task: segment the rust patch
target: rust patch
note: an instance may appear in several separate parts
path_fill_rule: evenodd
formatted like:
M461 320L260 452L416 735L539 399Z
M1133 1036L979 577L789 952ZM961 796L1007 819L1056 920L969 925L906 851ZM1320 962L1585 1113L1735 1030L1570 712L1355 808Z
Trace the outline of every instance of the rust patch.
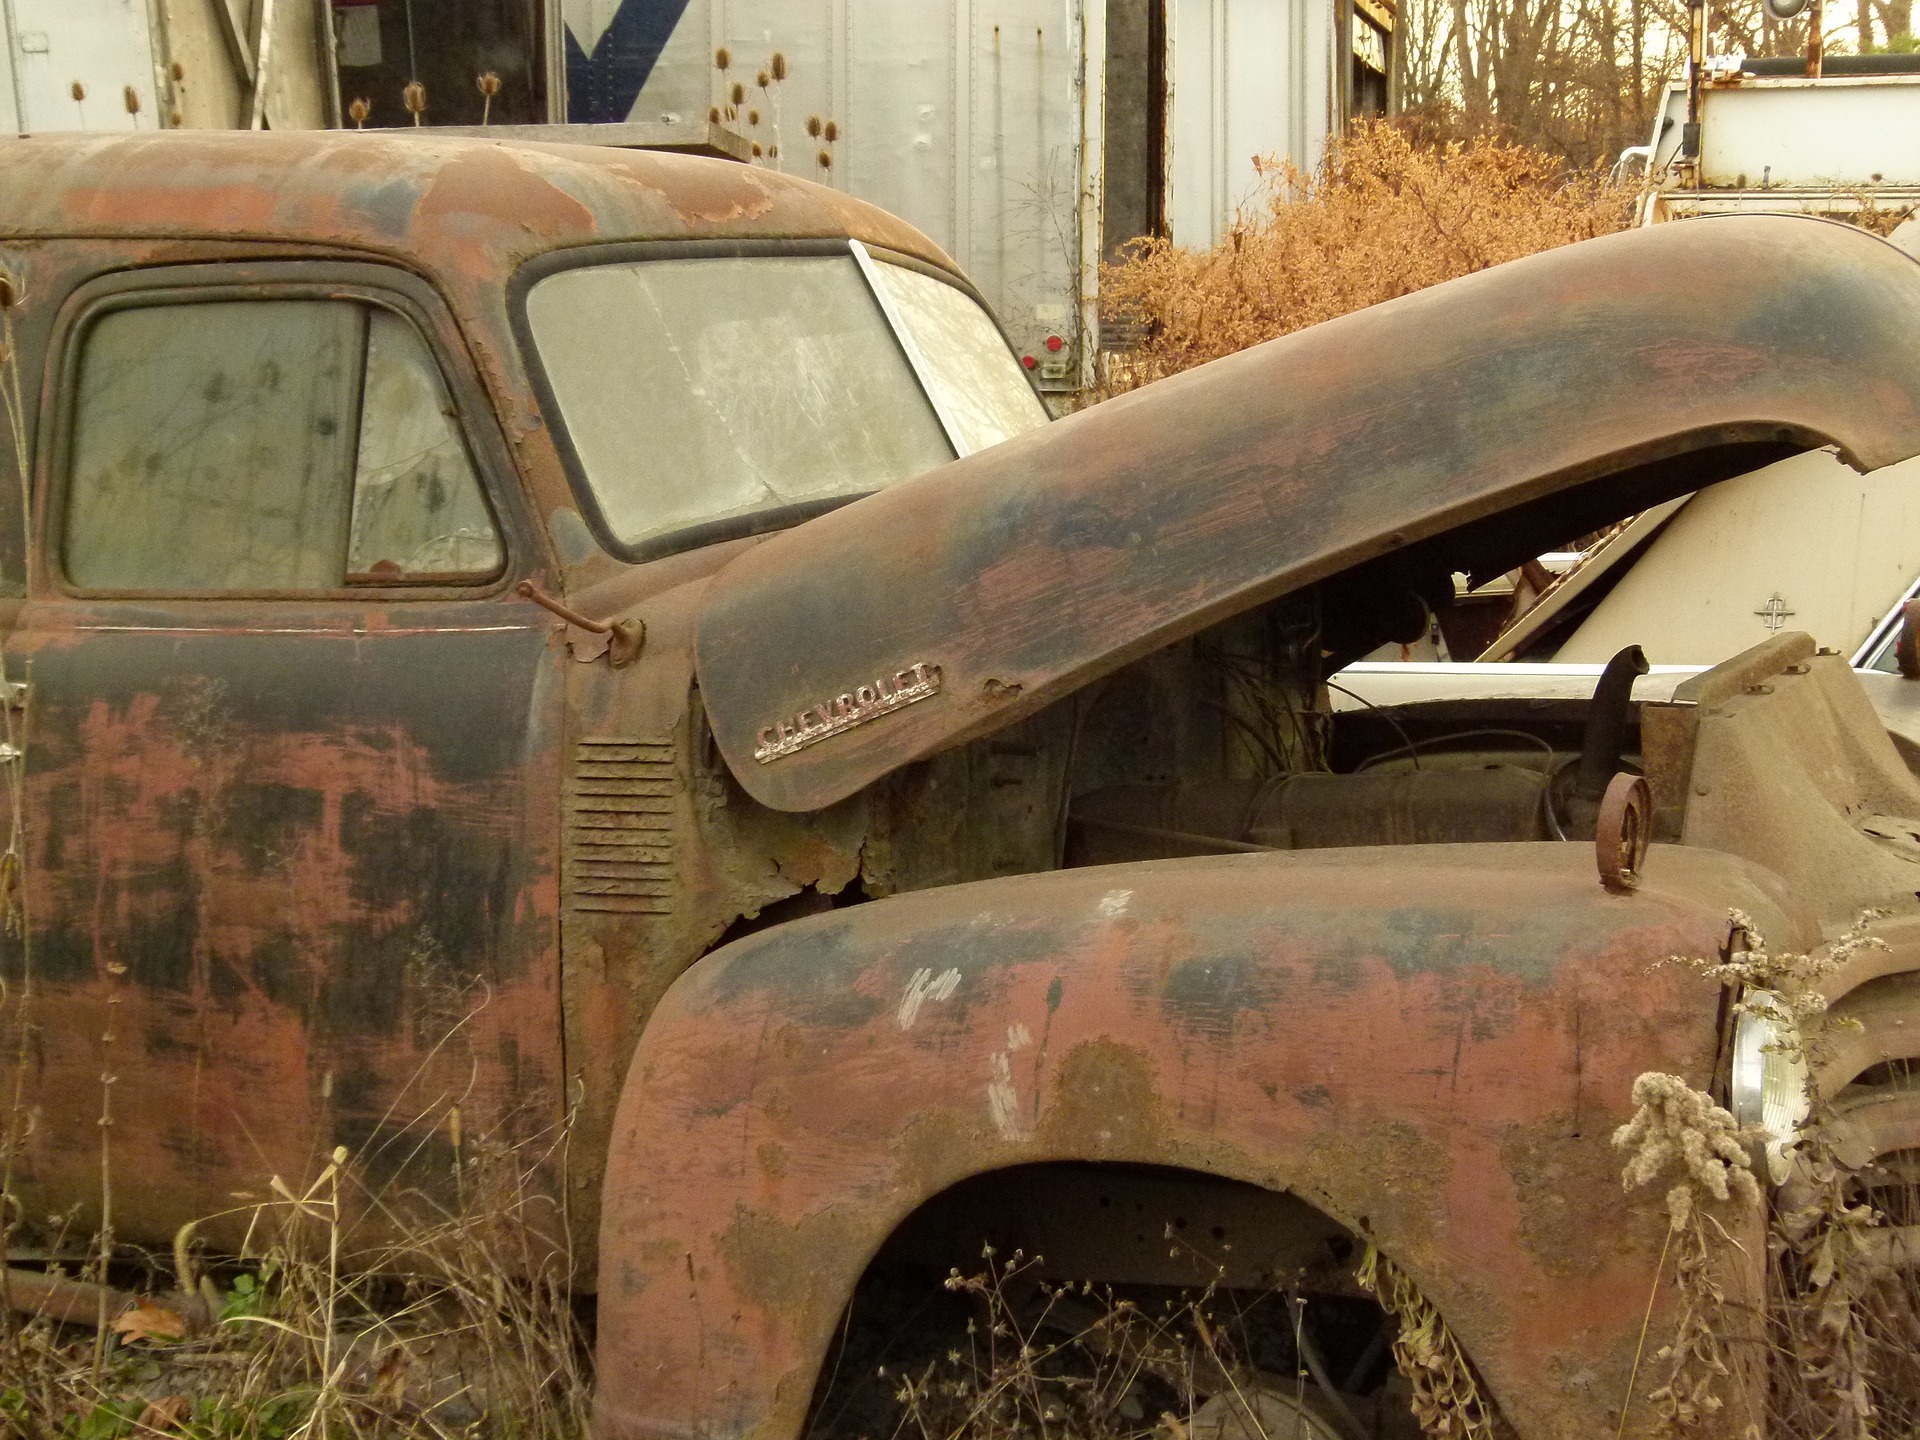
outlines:
M1359 1232L1386 1235L1397 1250L1412 1249L1431 1241L1436 1218L1447 1208L1446 1195L1456 1158L1446 1144L1429 1131L1402 1120L1382 1119L1369 1123L1318 1130L1306 1150L1300 1170L1321 1193L1321 1203Z
M871 1222L837 1207L788 1223L778 1217L742 1207L717 1241L716 1251L739 1291L764 1309L804 1323L825 1318L829 1324L838 1313L850 1281L864 1267L871 1235Z
M1053 1152L1091 1157L1151 1153L1158 1149L1164 1126L1162 1097L1152 1057L1143 1049L1114 1039L1104 1038L1076 1043L1061 1064L1054 1102L1045 1111L1039 1137L1044 1147Z
M744 166L730 166L723 169L702 167L700 174L681 177L682 183L671 187L668 197L676 213L686 220L706 224L723 224L763 220L775 204L770 177L764 172Z
M509 147L492 145L455 152L432 171L416 201L415 225L429 223L450 233L521 233L515 247L523 250L544 249L561 242L581 243L597 236L601 217L555 182L550 169L533 156Z
M1521 1216L1520 1239L1543 1272L1549 1275L1573 1277L1594 1274L1606 1258L1595 1247L1595 1236L1583 1212L1582 1197L1619 1187L1620 1163L1607 1147L1578 1143L1586 1138L1562 1120L1547 1120L1536 1124L1511 1127L1500 1139L1500 1157L1515 1186ZM1603 1116L1595 1115L1593 1122L1607 1132L1613 1127Z

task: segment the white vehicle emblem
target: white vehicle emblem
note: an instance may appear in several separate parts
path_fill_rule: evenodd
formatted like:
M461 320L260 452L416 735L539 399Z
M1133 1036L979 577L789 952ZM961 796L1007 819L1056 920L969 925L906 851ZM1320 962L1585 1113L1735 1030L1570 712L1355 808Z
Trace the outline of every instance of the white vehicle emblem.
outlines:
M1797 613L1787 607L1783 597L1776 591L1764 605L1753 613L1762 618L1766 628L1770 631L1777 631L1783 628L1786 618Z

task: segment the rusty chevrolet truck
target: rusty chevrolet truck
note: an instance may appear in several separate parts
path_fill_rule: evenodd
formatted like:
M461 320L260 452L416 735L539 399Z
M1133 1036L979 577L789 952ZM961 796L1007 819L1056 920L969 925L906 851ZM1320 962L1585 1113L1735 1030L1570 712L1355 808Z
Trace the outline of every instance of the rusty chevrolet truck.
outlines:
M1747 217L1624 233L1504 266L1293 335L1052 423L954 262L906 225L831 190L746 165L576 148L329 134L8 139L0 169L8 460L0 469L0 608L23 775L9 1004L33 972L18 1215L97 1208L102 1034L112 1031L118 1237L156 1246L190 1218L235 1244L234 1196L343 1146L364 1194L444 1191L466 1137L571 1134L544 1181L567 1200L581 1291L596 1293L600 1435L791 1440L879 1302L978 1263L984 1241L1043 1256L1041 1275L1133 1288L1214 1283L1297 1300L1278 1359L1305 1434L1411 1433L1356 1264L1381 1254L1436 1308L1507 1427L1525 1438L1615 1433L1667 1225L1656 1198L1624 1193L1611 1140L1643 1071L1677 1074L1791 1143L1777 1056L1711 980L1662 957L1721 953L1737 908L1781 947L1811 950L1875 907L1883 941L1829 983L1867 1028L1818 1082L1882 1158L1920 1146L1920 1097L1891 1082L1920 1040L1920 798L1845 662L1791 632L1641 703L1629 654L1586 700L1333 714L1324 679L1382 642L1420 633L1454 586L1776 457L1830 445L1862 471L1920 454L1920 264L1876 238L1823 220Z

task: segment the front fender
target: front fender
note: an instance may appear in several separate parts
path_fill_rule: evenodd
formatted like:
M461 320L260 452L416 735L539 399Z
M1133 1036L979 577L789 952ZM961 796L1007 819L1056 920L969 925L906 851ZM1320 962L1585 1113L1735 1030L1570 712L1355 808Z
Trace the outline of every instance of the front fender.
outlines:
M1713 851L1656 848L1634 894L1603 891L1585 845L1428 846L1223 857L1061 871L916 893L782 926L717 951L675 983L642 1035L620 1104L605 1184L600 1283L598 1432L600 1436L795 1436L843 1307L874 1251L916 1206L969 1176L1019 1163L1084 1159L1181 1167L1291 1192L1379 1242L1442 1309L1521 1435L1601 1433L1623 1394L1664 1224L1644 1203L1622 1197L1611 1137L1639 1072L1666 1069L1705 1084L1713 1061L1717 988L1681 966L1649 967L1672 952L1712 955L1724 941L1729 906L1749 910L1769 936L1812 938L1764 872Z

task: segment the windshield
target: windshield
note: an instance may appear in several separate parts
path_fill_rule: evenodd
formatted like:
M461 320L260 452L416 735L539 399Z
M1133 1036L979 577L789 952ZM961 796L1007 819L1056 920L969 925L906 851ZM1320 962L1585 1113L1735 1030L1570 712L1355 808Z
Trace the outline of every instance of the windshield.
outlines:
M930 276L849 253L838 255L727 257L643 261L563 270L537 282L527 296L527 322L569 440L611 536L630 550L696 526L761 516L869 493L1043 423L1047 415L990 318L965 292Z

